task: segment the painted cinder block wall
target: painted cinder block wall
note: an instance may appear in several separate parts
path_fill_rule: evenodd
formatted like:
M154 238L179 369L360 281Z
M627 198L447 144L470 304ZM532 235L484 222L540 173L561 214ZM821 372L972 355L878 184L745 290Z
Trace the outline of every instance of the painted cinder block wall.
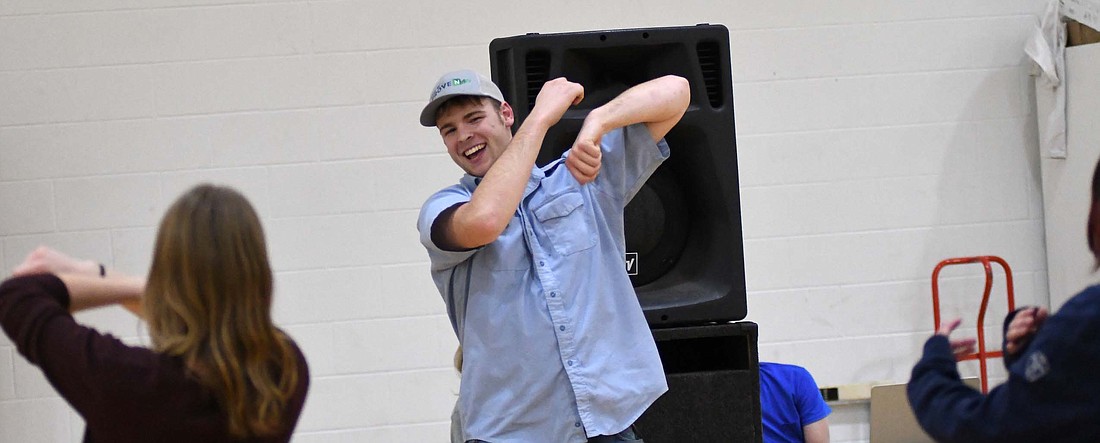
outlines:
M428 273L426 255L418 243L414 223L422 199L459 178L436 133L415 123L431 83L444 71L467 66L488 73L487 46L492 38L526 33L716 23L730 28L750 319L760 324L760 358L805 365L823 386L905 380L931 327L929 274L942 257L999 254L1014 267L1018 303L1048 303L1033 95L1023 46L1046 2L1041 0L953 1L676 1L535 2L171 0L0 0L0 269L9 270L38 244L48 244L138 275L146 273L156 224L167 205L186 188L206 180L237 186L259 207L277 274L276 319L302 344L313 369L312 389L295 442L378 442L445 441L458 381L449 363L456 342ZM76 442L83 423L5 338L0 338L0 442ZM981 282L974 269L945 272L946 315L971 314ZM80 314L80 320L139 344L143 330L128 313L112 308ZM868 441L866 407L838 406L832 418L834 442ZM1004 305L993 304L993 333Z

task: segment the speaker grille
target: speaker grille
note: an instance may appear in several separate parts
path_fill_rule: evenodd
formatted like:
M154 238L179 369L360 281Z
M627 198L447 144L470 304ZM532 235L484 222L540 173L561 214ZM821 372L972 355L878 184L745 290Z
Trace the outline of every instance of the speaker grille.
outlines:
M664 366L669 389L636 422L637 430L646 443L718 442L761 443L763 431L761 422L758 354L756 325L750 322L739 323L659 329L653 329L654 338Z
M710 103L712 107L717 108L722 106L721 70L719 49L720 47L718 43L713 41L705 41L697 43L697 54L702 74L707 95Z
M526 88L528 111L533 110L537 96L540 91L542 86L549 80L550 64L550 54L546 51L531 51L526 54L525 61L525 68Z

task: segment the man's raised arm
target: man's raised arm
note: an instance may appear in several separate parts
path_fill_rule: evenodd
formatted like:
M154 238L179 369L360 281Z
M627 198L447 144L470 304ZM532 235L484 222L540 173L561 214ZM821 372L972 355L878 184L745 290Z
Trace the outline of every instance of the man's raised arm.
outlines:
M600 138L610 130L637 123L646 123L654 142L662 139L684 114L690 102L690 88L686 79L673 75L667 75L635 86L627 90L606 104L591 111L586 118L566 161L569 170L579 182L583 184L594 180L600 169L602 156L600 149Z
M673 75L668 75L634 86L606 104L591 111L585 120L577 140L590 138L594 133L596 140L605 133L613 129L637 123L646 123L655 142L662 139L684 114L690 101L690 89L686 79Z
M582 85L558 78L546 83L536 98L535 106L504 151L489 169L473 194L470 201L445 211L433 225L433 241L448 249L468 249L482 246L495 241L507 226L518 206L547 131L558 122L566 110L583 99L584 93Z

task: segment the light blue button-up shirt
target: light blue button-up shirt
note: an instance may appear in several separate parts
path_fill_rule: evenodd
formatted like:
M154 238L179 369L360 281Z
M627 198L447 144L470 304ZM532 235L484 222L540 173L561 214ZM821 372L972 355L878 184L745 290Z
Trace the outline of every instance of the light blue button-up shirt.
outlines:
M463 347L464 361L458 406L464 439L478 439L496 443L584 442L588 436L616 434L631 425L667 388L658 352L624 266L625 243L622 210L669 153L666 142L654 143L646 125L638 124L610 132L602 138L602 167L596 181L581 187L560 159L541 169L534 167L515 216L495 242L470 251L444 251L431 242L431 225L445 209L469 201L480 180L467 174L458 184L437 192L423 205L418 222L419 235L431 258L431 274L446 304L451 323Z

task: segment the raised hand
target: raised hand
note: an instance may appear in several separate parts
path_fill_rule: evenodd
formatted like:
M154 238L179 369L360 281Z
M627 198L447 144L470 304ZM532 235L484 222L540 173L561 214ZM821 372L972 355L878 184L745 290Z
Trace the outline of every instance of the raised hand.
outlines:
M39 246L26 257L22 263L14 268L13 275L20 276L33 274L50 273L56 274L67 273L95 276L99 275L100 270L97 262L90 260L79 260L45 246Z
M975 352L976 338L972 338L952 339L948 339L956 361L962 357ZM961 323L961 319L957 318L942 324L936 334L948 337Z
M1017 353L1026 346L1042 326L1049 315L1049 313L1046 309L1038 307L1032 307L1032 308L1020 310L1010 323L1005 335L1005 354L1012 355Z

